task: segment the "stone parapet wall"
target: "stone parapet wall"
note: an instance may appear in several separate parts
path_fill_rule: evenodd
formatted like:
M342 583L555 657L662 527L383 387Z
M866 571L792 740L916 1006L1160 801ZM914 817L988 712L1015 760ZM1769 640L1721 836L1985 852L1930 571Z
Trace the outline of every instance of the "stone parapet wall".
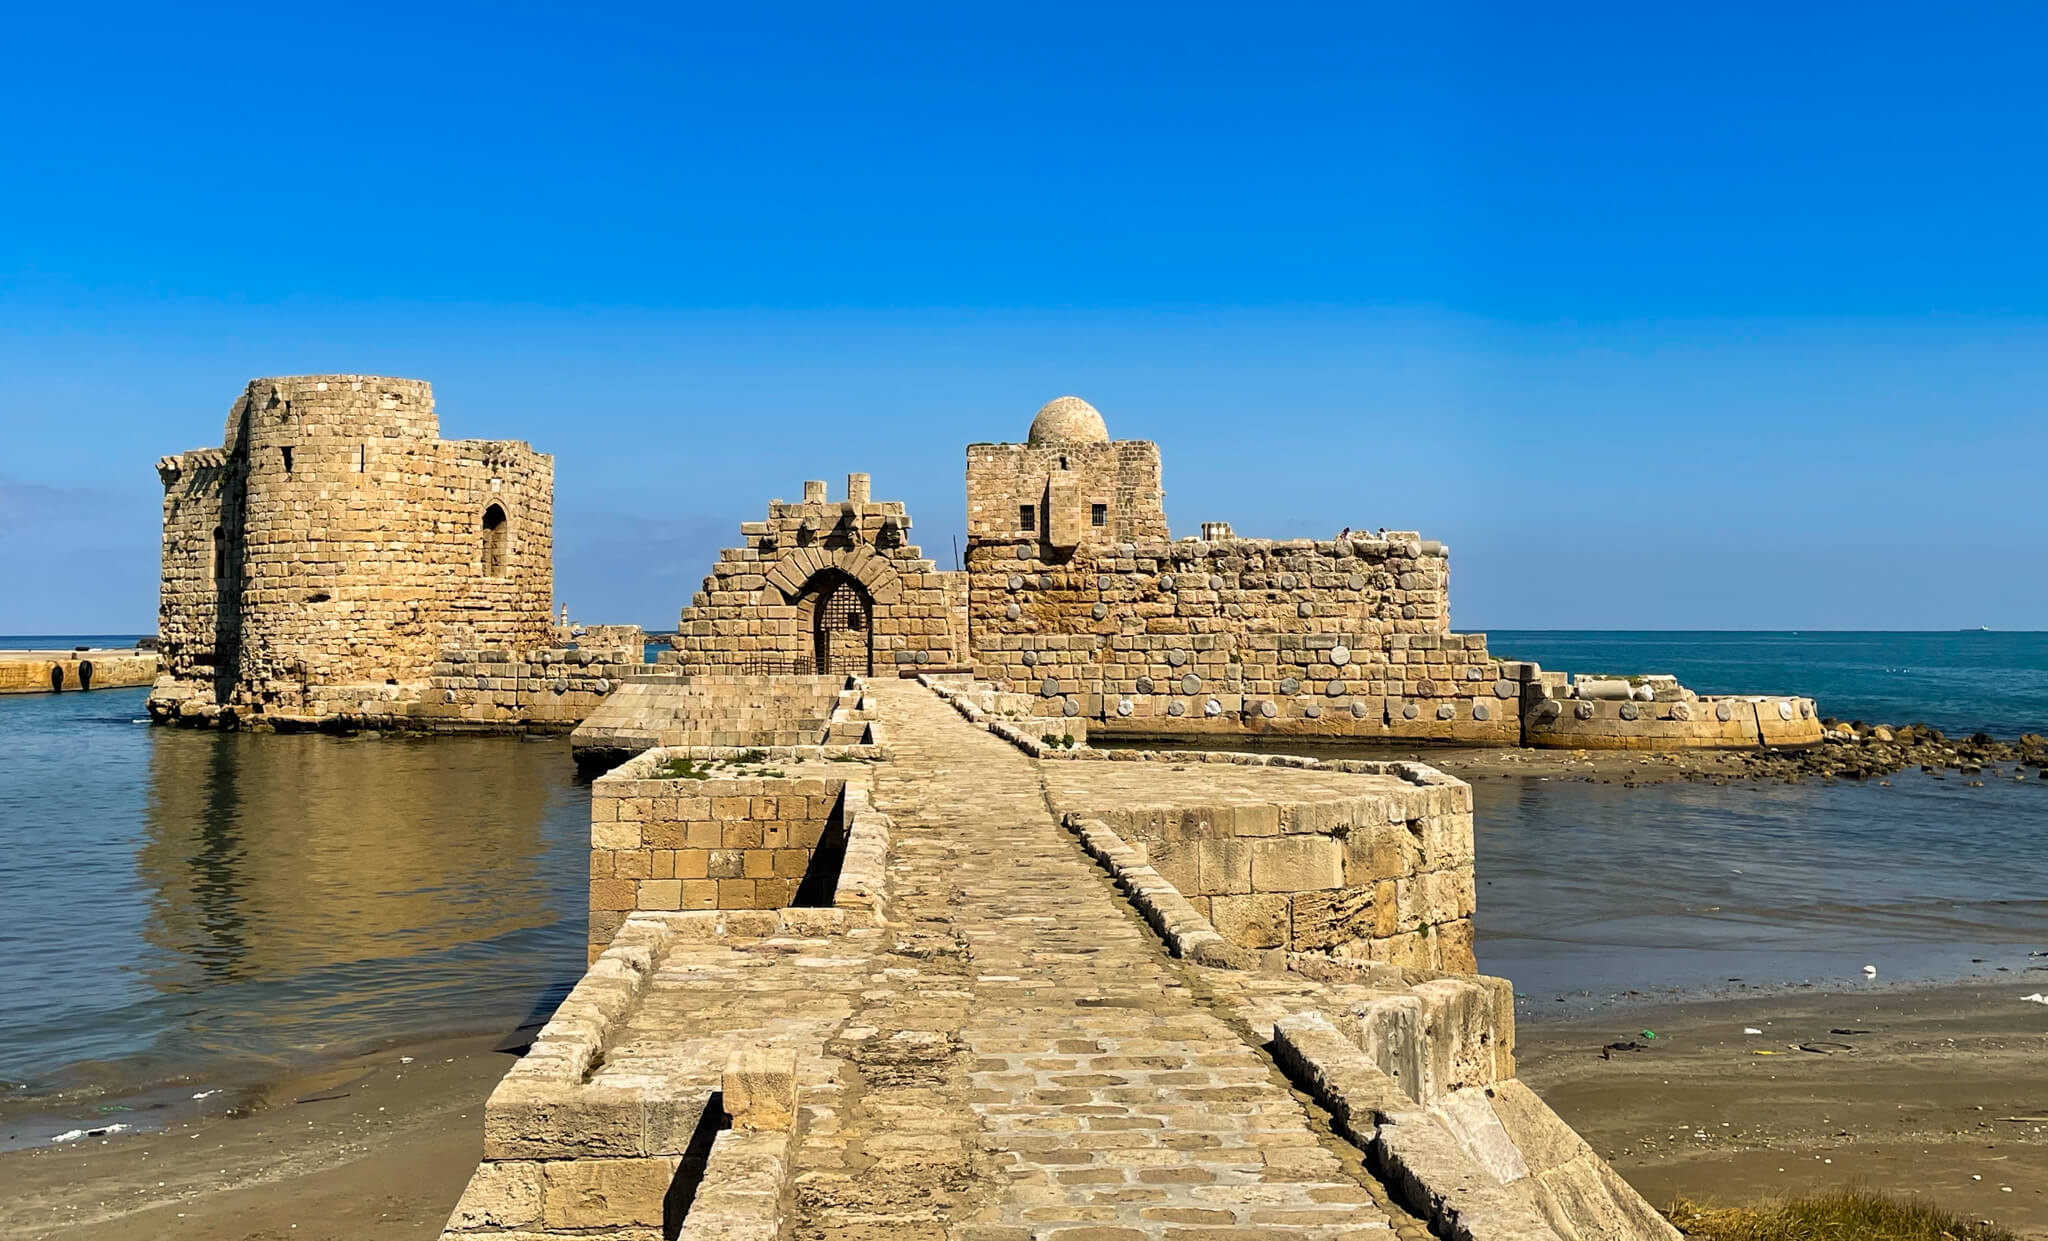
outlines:
M1055 808L1100 820L1130 845L1230 943L1247 949L1329 953L1416 969L1469 973L1474 969L1472 917L1475 901L1470 788L1419 764L1357 764L1358 771L1225 763L1205 764L1194 778L1185 762L1112 761L1100 763L1051 763L1044 769L1048 796Z
M1123 846L1230 946L1255 951L1326 953L1410 969L1466 973L1475 970L1473 916L1476 905L1471 787L1424 764L1209 752L1164 752L1046 744L1030 727L990 716L975 699L986 696L921 677L920 681L964 716L1040 760L1048 802L1086 837L1091 830L1108 843L1089 848L1105 859Z
M1628 1238L1632 1241L1679 1241L1679 1233L1508 1068L1487 1065L1487 1044L1497 1029L1456 982L1417 985L1409 995L1387 997L1370 1005L1361 1021L1338 1024L1322 1011L1293 1012L1272 1024L1274 1055L1284 1070L1329 1112L1336 1130L1363 1151L1398 1200L1426 1220L1435 1235L1487 1241L1549 1241L1553 1238ZM1511 1014L1511 996L1503 995L1491 1008ZM1458 1061L1459 1051L1482 1053Z
M843 895L850 906L874 911L879 902L881 856L869 834L857 849L849 834L868 809L866 764L855 761L789 761L758 750L722 758L685 748L659 748L629 761L592 784L589 945L593 958L602 951L630 915L637 911L779 910L790 907L839 908L844 862L852 855L862 862Z
M538 650L549 642L552 586L552 458L514 440L441 440L429 384L374 376L330 375L253 380L229 412L223 447L166 457L157 466L164 487L162 584L159 625L166 693L153 697L153 713L240 723L258 715L319 716L332 696L351 697L363 686L412 686L424 681L440 650L452 644Z
M444 1241L486 1238L605 1237L642 1241L679 1237L708 1241L775 1241L785 1233L801 1088L800 1054L815 1058L823 1039L816 1022L784 1019L771 1041L759 1025L685 1044L649 1060L629 1052L658 978L713 972L764 939L818 938L845 930L794 916L838 911L739 912L715 927L689 915L638 914L592 966L486 1103L483 1157L445 1226ZM727 988L724 979L707 979L705 990Z
M1490 656L1483 636L1446 633L1447 552L1409 532L1377 537L1320 542L1241 539L1089 545L1067 557L1030 541L1006 540L970 545L968 556L975 675L1002 691L1036 696L1038 714L1091 718L1132 733L1221 731L1398 738L1497 744L1518 741L1522 669Z

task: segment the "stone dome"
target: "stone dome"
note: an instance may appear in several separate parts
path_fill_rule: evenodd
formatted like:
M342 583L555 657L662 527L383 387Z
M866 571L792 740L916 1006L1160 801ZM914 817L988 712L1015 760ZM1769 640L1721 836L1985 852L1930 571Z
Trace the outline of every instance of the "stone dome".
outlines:
M1030 429L1028 442L1033 445L1068 443L1108 443L1110 439L1104 420L1098 411L1086 401L1074 396L1061 396L1047 403L1037 412Z

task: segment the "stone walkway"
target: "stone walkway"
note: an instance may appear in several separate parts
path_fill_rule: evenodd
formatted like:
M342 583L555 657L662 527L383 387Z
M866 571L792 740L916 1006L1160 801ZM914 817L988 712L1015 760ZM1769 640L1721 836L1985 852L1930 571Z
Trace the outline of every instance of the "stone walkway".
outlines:
M1389 1216L1370 1195L1353 1151L1321 1129L1262 1052L1202 999L1201 971L1173 960L1048 811L1035 764L1002 741L968 724L924 688L900 680L871 686L896 758L876 768L875 803L894 818L891 876L897 931L831 1049L847 1067L828 1111L813 1113L797 1157L797 1236L975 1241L1220 1241L1267 1237L1391 1239Z

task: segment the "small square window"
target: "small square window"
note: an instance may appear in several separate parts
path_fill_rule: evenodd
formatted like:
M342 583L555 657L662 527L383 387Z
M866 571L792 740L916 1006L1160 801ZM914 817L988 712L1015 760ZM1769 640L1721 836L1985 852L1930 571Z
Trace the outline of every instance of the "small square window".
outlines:
M1105 504L1098 503L1091 505L1091 524L1095 527L1106 527L1107 508Z
M1037 526L1035 506L1030 504L1024 504L1019 507L1019 530L1035 530Z

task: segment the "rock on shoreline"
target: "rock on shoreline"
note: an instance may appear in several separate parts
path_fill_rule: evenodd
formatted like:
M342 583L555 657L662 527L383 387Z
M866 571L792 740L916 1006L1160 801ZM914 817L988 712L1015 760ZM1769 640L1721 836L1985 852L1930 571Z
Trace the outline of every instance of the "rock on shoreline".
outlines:
M1931 773L1951 770L1974 777L2000 765L2033 768L2038 778L2048 778L2048 739L2037 733L2022 734L2016 741L2004 742L1980 732L1963 739L1953 739L1923 724L1895 726L1824 720L1825 737L1821 745L1795 749L1767 749L1744 756L1745 776L1796 779L1806 776L1853 778L1883 777L1914 766Z

